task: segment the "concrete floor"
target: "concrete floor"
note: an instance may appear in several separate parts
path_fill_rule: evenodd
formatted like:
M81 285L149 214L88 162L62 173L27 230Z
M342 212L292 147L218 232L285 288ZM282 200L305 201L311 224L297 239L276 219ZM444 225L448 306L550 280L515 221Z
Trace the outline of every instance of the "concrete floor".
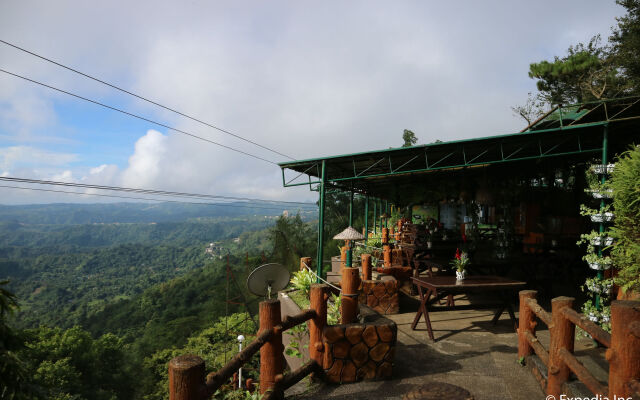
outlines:
M532 400L546 397L528 368L520 366L517 361L517 337L508 315L504 313L496 325L492 325L493 309L480 310L470 309L430 312L436 342L432 342L429 338L423 318L415 331L411 330L411 324L415 315L414 306L410 305L404 313L389 316L398 326L398 338L393 379L385 381L362 382L353 384L333 385L310 384L303 381L289 390L286 396L303 399L310 398L349 399L401 399L403 395L419 386L433 381L453 384L464 388L470 392L476 400L494 399ZM456 305L468 304L463 296L456 296Z

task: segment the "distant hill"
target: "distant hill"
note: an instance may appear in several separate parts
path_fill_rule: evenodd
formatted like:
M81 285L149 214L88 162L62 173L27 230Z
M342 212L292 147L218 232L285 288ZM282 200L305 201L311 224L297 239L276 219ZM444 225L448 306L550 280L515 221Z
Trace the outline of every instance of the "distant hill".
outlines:
M247 216L275 216L280 215L286 210L293 214L297 213L297 208L260 203L236 202L223 205L163 203L152 204L144 203L75 204L45 204L23 205L0 205L0 222L6 222L26 224L90 224L131 223L176 222L196 219ZM301 215L316 215L308 212Z

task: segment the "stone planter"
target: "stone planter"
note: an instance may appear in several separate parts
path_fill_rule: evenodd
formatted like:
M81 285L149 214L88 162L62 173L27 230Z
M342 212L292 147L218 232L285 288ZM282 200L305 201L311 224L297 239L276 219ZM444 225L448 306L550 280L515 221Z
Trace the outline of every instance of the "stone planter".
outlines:
M374 313L369 320L365 319L364 323L328 326L323 329L324 359L325 378L331 383L349 383L364 380L373 380L388 379L392 378L392 373L397 337L397 325L392 321Z

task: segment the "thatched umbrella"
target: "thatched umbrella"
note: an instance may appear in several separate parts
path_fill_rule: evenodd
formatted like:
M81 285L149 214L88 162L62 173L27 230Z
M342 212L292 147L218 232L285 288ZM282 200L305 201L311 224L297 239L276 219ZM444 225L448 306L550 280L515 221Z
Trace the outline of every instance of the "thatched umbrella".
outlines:
M347 248L347 254L346 267L352 267L352 247L351 243L356 240L362 240L366 237L350 226L338 234L333 237L333 239L340 240L345 240Z

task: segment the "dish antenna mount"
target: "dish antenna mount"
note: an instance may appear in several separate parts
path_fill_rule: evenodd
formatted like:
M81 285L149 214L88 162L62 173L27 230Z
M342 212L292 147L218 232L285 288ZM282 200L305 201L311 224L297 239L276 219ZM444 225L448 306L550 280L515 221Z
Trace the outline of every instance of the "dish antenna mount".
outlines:
M248 289L252 294L270 299L272 294L270 293L279 291L285 288L289 282L290 274L286 268L280 264L274 263L269 263L260 266L253 270L247 279L247 285Z

